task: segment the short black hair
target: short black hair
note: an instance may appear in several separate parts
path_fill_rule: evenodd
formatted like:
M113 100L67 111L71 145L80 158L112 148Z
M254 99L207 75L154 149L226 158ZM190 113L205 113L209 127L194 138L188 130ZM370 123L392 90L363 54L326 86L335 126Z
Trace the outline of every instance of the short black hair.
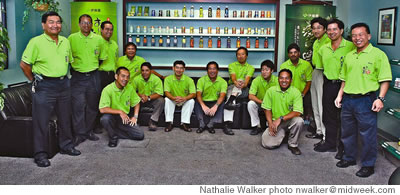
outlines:
M145 66L149 68L151 70L152 70L152 66L150 62L145 62L141 64L141 68L142 70L143 66Z
M246 54L247 57L248 55L248 49L242 46L240 47L236 50L236 54L237 56L238 51L242 49L245 50Z
M106 23L107 24L111 24L113 27L113 24L109 21L103 21L101 24L101 29L104 29Z
M62 22L62 18L58 13L53 11L51 11L44 13L42 16L42 23L46 23L48 17L51 16L57 16L59 17L61 22Z
M206 68L208 71L209 66L213 64L216 65L217 70L219 70L219 66L217 62L213 61L211 61L207 63Z
M176 60L173 64L173 68L174 67L178 64L184 65L182 66L185 67L185 65L186 65L184 61L180 60Z
M125 46L124 48L124 52L125 54L126 50L129 46L133 46L135 49L136 51L137 49L137 48L136 44L132 42L128 42Z
M116 74L119 75L121 70L125 70L129 72L129 69L123 66L119 67L116 69Z
M282 69L279 71L278 78L282 72L287 72L290 76L291 80L292 78L292 72L288 69Z
M93 21L91 16L87 14L84 14L80 16L79 19L79 24L81 22L81 18L86 17L90 18L91 22L93 22Z
M328 25L331 24L336 23L338 25L339 29L344 29L344 24L341 20L334 18L328 21Z
M273 71L275 71L275 67L274 63L270 60L264 60L261 64L260 69L264 68L263 67L263 66L267 66L269 68Z
M370 30L368 25L365 23L355 23L357 24L353 24L351 27L351 32L354 28L363 27L366 29L366 30L368 34L370 34Z
M288 46L287 51L288 54L291 49L295 49L300 52L300 48L296 43L292 43Z
M325 30L327 27L327 20L321 17L316 17L318 18L313 18L310 23L311 25L311 29L314 23L318 23L324 27Z

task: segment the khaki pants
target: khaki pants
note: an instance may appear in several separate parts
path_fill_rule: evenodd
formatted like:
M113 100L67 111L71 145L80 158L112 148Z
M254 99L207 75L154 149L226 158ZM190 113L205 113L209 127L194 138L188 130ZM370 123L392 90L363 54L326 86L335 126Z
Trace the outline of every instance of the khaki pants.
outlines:
M278 127L277 134L274 136L269 135L269 129L267 128L264 132L261 138L262 144L262 146L268 149L272 149L280 146L285 136L285 131L289 130L289 133L288 146L293 147L297 147L298 145L298 138L301 130L304 124L303 118L299 117L295 117L287 121L282 122Z
M315 69L312 74L312 81L310 90L311 94L312 110L313 108L314 117L316 125L316 133L319 134L325 135L325 127L322 120L323 107L322 103L323 89L324 78L323 80L323 71L321 70Z

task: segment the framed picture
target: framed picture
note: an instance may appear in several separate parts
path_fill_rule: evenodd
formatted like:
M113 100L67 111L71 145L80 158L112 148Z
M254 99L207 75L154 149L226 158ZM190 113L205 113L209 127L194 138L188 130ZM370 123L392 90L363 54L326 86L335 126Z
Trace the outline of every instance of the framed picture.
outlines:
M378 22L379 20L378 29L378 39L377 43L381 45L393 45L395 44L396 26L396 21L397 7L393 7L391 8L379 9L379 17Z

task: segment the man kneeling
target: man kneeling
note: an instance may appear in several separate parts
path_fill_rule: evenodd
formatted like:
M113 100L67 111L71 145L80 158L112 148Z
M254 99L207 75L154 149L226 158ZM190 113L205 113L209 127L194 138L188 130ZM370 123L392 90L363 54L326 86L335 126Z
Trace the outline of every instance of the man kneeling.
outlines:
M274 149L280 146L285 136L285 131L289 129L288 148L293 154L300 156L301 152L298 147L298 138L301 129L304 123L303 119L299 116L303 113L303 106L301 93L297 88L290 86L292 79L292 71L284 69L279 72L278 80L280 86L275 86L268 89L265 95L261 106L265 111L269 128L262 134L262 146L268 149Z
M100 113L104 114L101 118L101 123L108 133L110 139L108 146L111 147L116 147L118 143L119 138L123 139L142 140L144 139L144 133L138 128L137 124L137 120L140 107L140 98L135 91L131 85L127 85L129 81L130 75L129 70L125 67L120 67L116 71L115 80L116 81L108 85L103 89L101 96L99 105ZM130 111L130 107L134 107L134 117L128 117Z

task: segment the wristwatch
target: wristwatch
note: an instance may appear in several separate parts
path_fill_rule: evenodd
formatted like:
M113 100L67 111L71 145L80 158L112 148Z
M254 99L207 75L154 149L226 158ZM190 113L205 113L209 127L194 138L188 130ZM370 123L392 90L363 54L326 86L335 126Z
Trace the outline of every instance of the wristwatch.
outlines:
M378 97L376 98L382 101L382 103L386 101L384 97Z
M281 121L284 121L284 117L282 116L279 117Z
M147 101L151 101L151 99L149 95Z

